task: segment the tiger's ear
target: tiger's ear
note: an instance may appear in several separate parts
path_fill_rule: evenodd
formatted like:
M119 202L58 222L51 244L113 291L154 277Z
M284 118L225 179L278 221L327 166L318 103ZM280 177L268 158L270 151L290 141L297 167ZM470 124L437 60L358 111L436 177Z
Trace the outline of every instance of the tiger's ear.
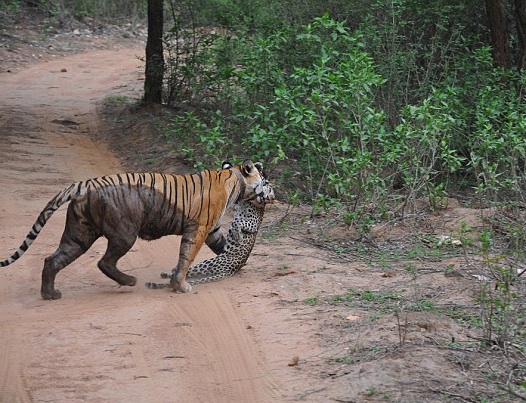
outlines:
M245 160L242 165L242 170L244 175L247 176L253 173L253 172L255 168L254 163L250 160Z
M230 169L234 166L233 165L231 162L227 161L226 161L222 163L222 169Z

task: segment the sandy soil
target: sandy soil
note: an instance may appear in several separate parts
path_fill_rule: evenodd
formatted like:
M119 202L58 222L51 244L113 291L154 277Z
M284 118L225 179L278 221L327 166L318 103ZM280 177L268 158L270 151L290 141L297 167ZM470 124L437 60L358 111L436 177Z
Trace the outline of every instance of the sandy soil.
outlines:
M487 378L496 371L488 356L476 348L479 331L441 314L452 305L469 311L479 288L474 269L466 264L454 246L436 255L421 242L422 251L414 249L417 239L453 234L463 220L475 231L483 227L482 211L465 209L452 199L448 208L428 215L374 227L369 240L359 241L347 228L328 224L324 217L313 219L299 209L288 212L288 206L278 203L268 208L264 225L253 253L241 274L220 282L198 285L190 295L147 289L142 285L176 264L178 237L168 237L150 243L139 241L119 265L140 279L136 288L119 287L96 269L96 263L105 249L105 240L99 240L84 256L57 275L57 286L64 295L60 301L42 301L39 291L43 259L54 251L63 229L65 208L58 211L26 254L16 263L0 270L0 402L292 402L350 402L377 401L406 402L476 401L480 398L503 396ZM96 105L108 95L140 96L144 68L135 56L143 55L143 46L130 44L109 49L89 49L82 53L29 64L15 72L0 74L2 97L0 103L0 240L6 257L17 248L45 203L58 191L73 181L128 170L96 135L107 127L96 112ZM363 297L364 290L379 297L375 302ZM212 256L205 246L198 260ZM124 162L136 153L129 149Z

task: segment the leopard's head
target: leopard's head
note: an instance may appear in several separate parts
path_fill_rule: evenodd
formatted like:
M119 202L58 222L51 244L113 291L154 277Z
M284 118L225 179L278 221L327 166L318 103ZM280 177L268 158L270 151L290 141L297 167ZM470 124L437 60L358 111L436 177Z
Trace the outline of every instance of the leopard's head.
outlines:
M222 168L225 169L237 170L243 178L245 185L244 195L241 196L239 200L248 201L254 204L263 205L270 203L275 200L274 190L266 177L263 170L263 164L259 162L254 163L250 160L246 160L240 165L234 165L229 162L224 162Z

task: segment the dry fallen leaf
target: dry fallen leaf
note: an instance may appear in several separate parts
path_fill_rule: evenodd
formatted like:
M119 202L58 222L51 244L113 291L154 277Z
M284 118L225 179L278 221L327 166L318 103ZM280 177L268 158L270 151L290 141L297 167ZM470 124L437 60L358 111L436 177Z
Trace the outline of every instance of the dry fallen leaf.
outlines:
M360 317L358 316L350 315L345 318L350 321L355 321L360 319Z

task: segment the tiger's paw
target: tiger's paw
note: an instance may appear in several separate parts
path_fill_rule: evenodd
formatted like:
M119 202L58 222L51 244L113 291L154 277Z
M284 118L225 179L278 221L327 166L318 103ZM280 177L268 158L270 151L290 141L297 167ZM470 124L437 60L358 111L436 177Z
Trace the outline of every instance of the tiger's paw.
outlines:
M181 283L175 281L171 283L173 290L177 292L178 291L183 293L187 293L191 292L192 288L192 287L189 283L185 281Z
M61 298L62 296L61 292L58 290L52 289L54 290L44 291L46 290L41 290L41 295L44 300L57 300Z
M123 273L120 273L119 277L115 279L118 283L119 285L124 286L135 286L137 282L137 278L133 276L127 275Z

